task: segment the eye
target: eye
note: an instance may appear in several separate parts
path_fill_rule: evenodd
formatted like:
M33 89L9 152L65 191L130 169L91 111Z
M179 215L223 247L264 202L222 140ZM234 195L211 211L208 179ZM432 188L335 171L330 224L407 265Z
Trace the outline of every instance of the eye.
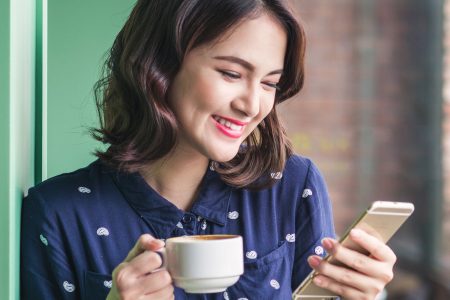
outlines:
M263 82L263 84L272 89L274 89L278 91L280 90L280 88L278 84L279 83L271 82Z
M222 74L225 77L231 79L240 79L241 77L242 76L238 73L233 71L225 70L218 70L218 72Z

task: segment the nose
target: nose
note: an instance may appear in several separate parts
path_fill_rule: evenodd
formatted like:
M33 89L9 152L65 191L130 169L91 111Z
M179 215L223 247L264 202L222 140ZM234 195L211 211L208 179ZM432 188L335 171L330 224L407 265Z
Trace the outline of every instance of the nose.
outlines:
M257 85L253 85L251 86L247 86L246 88L232 103L233 108L238 111L242 114L248 117L252 118L258 115L260 111L260 100L261 95Z

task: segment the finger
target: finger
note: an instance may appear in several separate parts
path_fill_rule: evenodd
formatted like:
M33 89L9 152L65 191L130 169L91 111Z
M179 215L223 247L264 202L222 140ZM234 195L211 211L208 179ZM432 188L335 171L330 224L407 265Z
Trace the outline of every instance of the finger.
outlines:
M396 261L396 257L393 251L387 245L377 238L369 234L362 230L356 229L352 229L350 233L350 238L355 242L367 250L368 250L371 255L378 260L387 262L393 265Z
M367 295L361 291L352 287L344 285L326 276L322 275L317 275L312 281L319 287L327 289L348 300L353 299L368 299Z
M161 256L156 253L152 251L144 251L129 262L127 266L128 270L127 271L131 276L138 277L144 276L149 273L156 269L161 267L162 261Z
M131 266L131 263L121 263L113 272L113 281L114 279L113 287L117 290L120 295L126 295L131 299L137 299L139 295L148 294L163 288L172 283L172 279L168 272L164 270L153 272L145 272L144 275L142 270L139 271L137 265ZM158 257L155 253L147 252L152 254ZM143 257L146 254L142 254Z
M165 270L159 270L161 271L154 272L149 274L144 277L143 276L141 282L140 280L140 285L143 289L142 294L148 295L156 292L167 287L172 286L172 279L169 273Z
M366 255L362 254L358 252L347 248L332 239L327 238L322 241L324 247L333 257L335 259L347 266L357 271L365 274L373 278L379 279L385 283L389 282L392 278L392 266L390 263L382 262Z
M373 279L373 278L350 269L332 264L328 262L323 260L318 256L312 256L307 260L310 264L319 274L327 277L343 286L351 287L353 289L358 290L365 293L377 293L384 288L384 284L381 282Z
M170 299L174 298L174 288L172 284L169 285L159 290L152 293L146 295L145 299L151 300Z
M141 253L149 248L151 243L151 242L156 239L152 236L148 234L144 234L139 237L139 238L133 247L129 252L124 262L128 262Z
M152 241L149 247L149 250L154 251L155 251L159 250L165 246L165 242L164 241L159 239L156 239Z
M128 262L141 253L146 250L156 250L164 246L164 242L160 240L155 239L154 237L149 234L144 234L139 237L139 238L134 246L130 251L127 256L124 262Z

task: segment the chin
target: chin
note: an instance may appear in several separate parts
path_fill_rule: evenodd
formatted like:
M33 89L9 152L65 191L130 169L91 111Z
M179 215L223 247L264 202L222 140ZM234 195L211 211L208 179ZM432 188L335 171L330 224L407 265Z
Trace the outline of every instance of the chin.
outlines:
M209 158L214 161L221 163L222 162L227 162L231 160L237 155L238 151L237 149L234 151L229 151L225 153L223 150L218 153L210 153Z

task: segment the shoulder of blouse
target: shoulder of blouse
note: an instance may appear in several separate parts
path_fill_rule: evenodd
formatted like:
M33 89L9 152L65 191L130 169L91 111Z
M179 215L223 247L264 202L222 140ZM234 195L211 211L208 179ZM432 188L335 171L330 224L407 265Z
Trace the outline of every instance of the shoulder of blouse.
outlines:
M45 206L50 207L55 206L59 207L67 204L83 195L88 196L92 193L93 189L98 186L99 182L101 182L101 166L97 160L87 166L71 172L65 173L49 178L29 189L28 194L24 201L30 201L27 199L39 199Z

